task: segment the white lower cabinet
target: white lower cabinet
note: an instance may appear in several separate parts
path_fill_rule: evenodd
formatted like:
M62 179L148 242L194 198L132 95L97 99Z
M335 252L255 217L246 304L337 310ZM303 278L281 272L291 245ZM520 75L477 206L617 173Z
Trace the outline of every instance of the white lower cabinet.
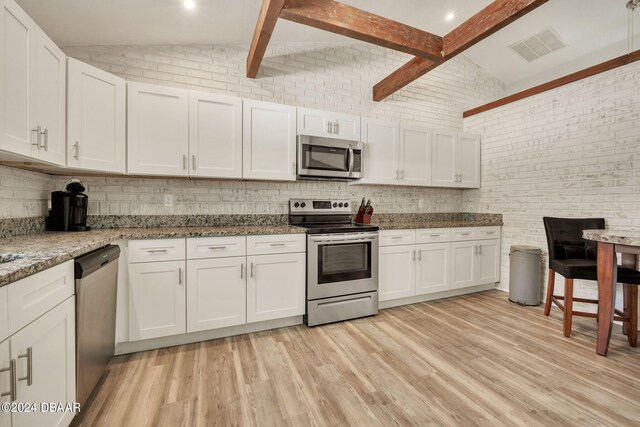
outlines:
M305 314L305 295L306 253L287 253L284 254L249 256L247 260L249 267L249 276L247 282L247 322L255 322L300 315Z
M186 320L185 261L167 261L165 262L157 262L129 264L129 334L132 341L186 333Z
M9 394L11 391L11 361L9 349L9 341L8 339L0 343L0 395ZM0 410L0 426L11 426L11 413L9 412ZM5 396L0 396L0 404L11 401L11 395L7 395Z
M187 261L187 333L237 325L246 323L246 300L245 257L222 258L191 260Z
M420 295L449 290L449 272L451 260L450 251L450 243L442 243L422 244L416 246L417 255L416 256L416 283L415 294Z
M415 256L415 245L399 245L399 246L379 247L379 301L383 301L397 299L415 295L415 270L414 266Z
M492 239L490 240L479 240L456 242L451 243L452 260L451 267L451 288L456 289L486 284L499 282L500 256L500 239Z

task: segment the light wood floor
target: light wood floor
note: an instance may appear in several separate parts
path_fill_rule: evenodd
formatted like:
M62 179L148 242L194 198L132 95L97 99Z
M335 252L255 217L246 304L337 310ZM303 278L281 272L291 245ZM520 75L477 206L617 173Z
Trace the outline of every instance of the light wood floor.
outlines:
M640 425L640 349L630 349L616 326L607 359L595 354L595 320L575 317L573 337L563 338L560 312L555 308L549 318L542 315L542 307L521 307L507 301L507 294L495 290L489 292L384 310L378 316L314 328L299 326L124 356L115 358L104 381L74 424L86 426L174 426L251 425L278 426L337 425L341 426L468 425L503 426L526 425Z

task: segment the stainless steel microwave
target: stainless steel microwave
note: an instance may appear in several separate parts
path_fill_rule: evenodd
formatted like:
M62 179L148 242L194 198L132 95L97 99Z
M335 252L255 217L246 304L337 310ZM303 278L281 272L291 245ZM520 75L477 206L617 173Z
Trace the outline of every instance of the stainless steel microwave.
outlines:
M344 179L350 180L362 178L362 162L363 144L360 142L303 135L298 135L297 154L297 177L304 178Z

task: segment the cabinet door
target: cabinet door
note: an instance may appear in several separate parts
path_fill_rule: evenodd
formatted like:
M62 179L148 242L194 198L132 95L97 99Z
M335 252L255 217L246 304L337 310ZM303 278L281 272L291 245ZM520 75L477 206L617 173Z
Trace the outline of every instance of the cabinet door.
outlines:
M471 134L460 133L458 136L459 144L459 162L460 186L467 188L480 188L480 136Z
M401 183L408 185L427 186L431 184L431 129L414 126L402 126L400 130L400 139L399 164Z
M335 114L331 117L333 136L334 137L345 140L360 141L361 131L361 124L360 117L355 115L341 114Z
M67 166L75 168L98 171L124 173L126 169L126 80L69 57L67 71L68 75L67 148Z
M26 156L32 156L31 135L31 126L29 113L31 100L29 95L30 75L32 71L31 58L29 54L30 46L36 42L38 28L28 15L12 0L0 1L2 15L0 18L0 149L13 153Z
M451 261L450 250L450 243L442 243L424 244L416 246L417 254L416 287L416 295L445 291L450 289L450 265Z
M409 297L415 295L415 260L416 254L414 245L405 245L401 246L379 247L379 301L383 301Z
M30 89L31 102L30 107L31 127L36 130L39 125L42 130L40 147L34 146L40 160L59 165L65 165L66 159L66 56L42 31L38 31L38 36L35 44L30 47L31 60L30 64L32 68L30 75L31 80Z
M451 242L451 289L456 289L474 286L477 284L477 266L478 258L476 254L476 250L477 241Z
M481 240L476 242L478 249L478 255L479 261L477 265L477 285L500 282L500 242L499 238L494 240Z
M189 92L189 134L190 176L233 178L242 178L242 99L238 98L199 92Z
M457 133L453 131L438 130L434 130L432 136L432 180L431 182L433 186L452 187L458 186L457 179L458 146L457 141Z
M187 169L188 143L188 90L136 83L128 83L127 87L128 107L128 173L137 174L185 176L189 173Z
M9 340L6 340L0 343L0 395L11 392L11 372L9 371L11 362L9 348ZM11 426L11 413L9 412L0 410L0 426ZM8 395L6 396L0 396L0 404L11 401L11 397Z
M301 315L305 314L305 293L306 253L291 253L285 254L251 256L247 257L249 276L247 282L247 322L255 322Z
M191 260L187 261L187 333L237 325L246 323L246 300L245 257L230 257L213 259Z
M331 137L332 128L330 123L329 112L301 107L297 109L297 132L301 134L314 136L327 137Z
M390 184L397 184L399 173L398 162L399 146L398 142L399 132L399 128L398 123L362 118L362 139L364 143L363 176L362 183Z
M17 388L17 402L42 402L73 403L76 399L75 368L75 298L71 297L27 326L10 338L11 358L16 360L18 381ZM34 413L12 413L12 427L45 426L67 426L74 416L74 412L44 412L38 411ZM31 366L31 385L28 381L29 373L28 369L29 361Z
M184 333L186 332L185 271L185 261L169 261L164 262L129 264L129 332L131 341L160 337Z
M249 100L243 100L243 178L291 181L295 180L296 126L296 107Z

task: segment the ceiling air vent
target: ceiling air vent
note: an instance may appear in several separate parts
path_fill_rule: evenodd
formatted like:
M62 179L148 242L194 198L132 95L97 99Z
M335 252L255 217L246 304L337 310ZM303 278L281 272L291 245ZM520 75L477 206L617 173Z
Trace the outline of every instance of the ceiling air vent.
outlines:
M560 40L556 33L550 28L548 28L531 37L509 46L514 52L525 60L531 62L539 58L564 47L564 43Z

